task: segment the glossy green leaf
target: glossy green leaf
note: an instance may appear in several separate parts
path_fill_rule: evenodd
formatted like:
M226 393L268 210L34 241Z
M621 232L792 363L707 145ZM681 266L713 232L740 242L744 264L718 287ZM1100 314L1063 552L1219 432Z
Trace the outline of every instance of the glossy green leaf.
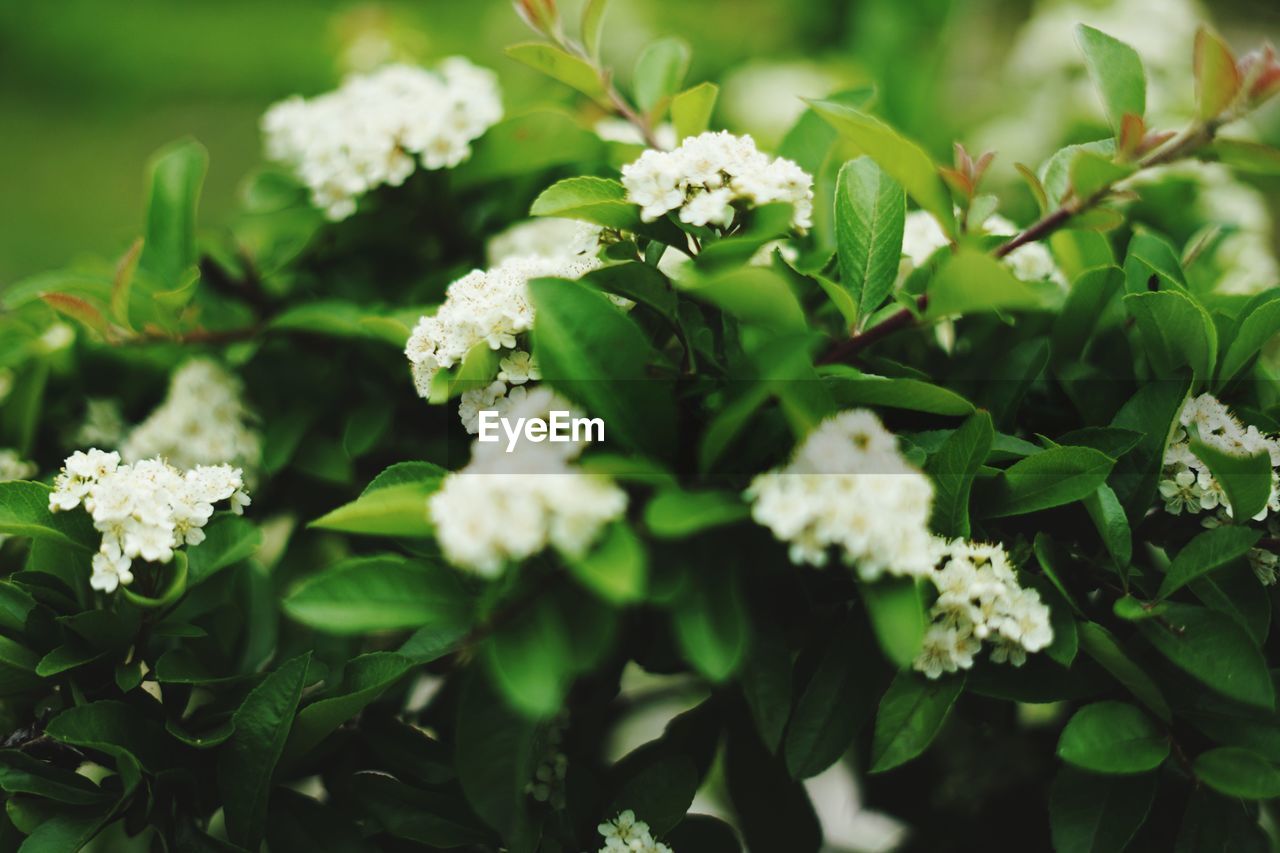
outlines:
M666 489L655 495L645 507L644 520L649 531L657 537L667 539L682 539L696 534L704 530L744 520L750 516L749 507L738 494L715 491L688 491L677 489Z
M1140 57L1129 45L1082 23L1076 30L1077 40L1084 54L1087 67L1101 97L1112 128L1118 133L1123 117L1127 115L1144 116L1146 103L1146 78Z
M1155 774L1132 776L1100 776L1064 767L1059 772L1050 790L1049 815L1054 850L1060 853L1121 853L1145 821L1155 795Z
M703 133L708 129L719 93L719 87L709 82L703 82L676 95L672 100L670 109L672 122L676 132L676 138L680 140Z
M924 469L934 483L935 492L931 526L939 534L945 536L967 537L970 531L969 498L975 476L990 452L994 436L994 430L990 415L985 412L976 412L957 429L930 458Z
M85 550L96 550L100 536L94 530L88 514L81 508L55 513L49 510L50 487L44 484L24 481L0 482L0 534L47 540Z
M1140 622L1139 628L1146 640L1174 664L1215 691L1240 702L1270 710L1274 708L1274 688L1263 656L1246 631L1230 618L1208 609L1191 605L1169 602L1161 620Z
M164 290L175 287L184 274L196 263L196 215L200 192L208 165L208 154L204 147L193 140L183 140L157 152L150 164L150 192L148 201L146 228L139 268L152 274Z
M1265 448L1250 455L1236 455L1199 439L1193 432L1190 442L1191 452L1207 466L1224 491L1233 517L1242 521L1252 518L1266 508L1270 496L1272 484L1272 472L1269 452Z
M1042 306L1043 298L1035 288L1015 277L1008 267L987 254L970 249L962 249L945 260L929 287L929 301L925 316L930 319L977 313L1034 309Z
M1158 596L1163 599L1194 580L1243 558L1259 539L1262 532L1243 527L1223 526L1202 532L1181 549L1171 563L1161 584Z
M916 757L930 745L940 730L965 683L964 676L947 676L934 680L912 671L905 671L898 674L881 700L876 719L871 758L871 773L878 773L894 768Z
M1096 661L1162 720L1167 721L1171 719L1170 709L1159 687L1152 679L1129 655L1108 630L1093 622L1080 622L1077 627L1080 646Z
M902 187L869 157L862 157L844 164L839 173L835 197L837 249L842 284L850 291L858 307L859 317L865 318L881 305L892 289L898 275L901 258L906 202Z
M1234 747L1221 747L1205 751L1194 760L1193 769L1197 779L1223 794L1244 799L1259 800L1280 797L1280 768L1250 750Z
M1169 739L1144 712L1132 705L1120 702L1104 701L1085 706L1075 713L1062 732L1057 749L1058 755L1065 761L1082 769L1100 773L1115 774L1143 773L1157 768L1170 753Z
M983 517L1002 517L1027 514L1085 499L1103 485L1116 461L1091 448L1062 446L1051 448L1016 462L983 488L979 511Z
M1217 331L1207 311L1189 297L1174 291L1160 291L1151 293L1129 294L1123 298L1124 305L1136 324L1145 345L1145 351L1158 376L1165 378L1173 376L1180 367L1189 366L1197 379L1206 380L1211 377L1217 357Z
M608 602L620 604L641 600L647 591L648 581L648 556L643 541L624 523L616 523L609 527L598 542L582 557L568 558L567 563L571 572L582 584Z
M286 758L295 759L306 754L343 723L355 716L407 673L413 665L413 661L401 655L388 652L373 652L352 659L344 668L342 680L329 695L321 696L300 710L289 734L284 753Z
M576 90L602 105L608 106L608 96L603 80L590 63L555 46L544 42L530 42L510 46L505 49L508 56Z

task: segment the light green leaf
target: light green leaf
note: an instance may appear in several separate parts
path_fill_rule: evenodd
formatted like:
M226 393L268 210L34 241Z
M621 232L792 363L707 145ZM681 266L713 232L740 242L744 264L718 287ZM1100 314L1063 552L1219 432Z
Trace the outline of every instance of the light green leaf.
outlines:
M1076 712L1062 732L1057 749L1058 755L1065 761L1083 769L1105 774L1127 774L1147 772L1159 766L1170 753L1169 740L1141 710L1130 704L1112 701L1105 701L1088 705Z
M618 605L643 599L648 585L648 556L643 543L626 523L620 522L610 526L596 545L581 558L568 558L567 563L572 574L585 586L607 601Z
M865 318L881 305L892 289L898 275L901 258L906 204L902 187L869 157L862 157L845 164L838 174L835 202L835 215L838 257L842 283L851 292L858 307L860 317Z
M962 249L946 259L929 285L929 301L925 316L930 319L983 312L1035 309L1043 305L1041 294L1028 284L1017 279L1007 267L988 254L971 249Z
M52 490L46 484L24 481L0 481L0 534L46 540L85 550L96 550L100 535L95 532L88 514L81 508L55 513L49 511L49 496Z
M1192 581L1243 558L1259 539L1262 532L1244 527L1222 526L1199 534L1180 550L1170 565L1159 590L1158 597L1165 598Z
M1196 88L1197 116L1204 121L1215 119L1230 107L1239 93L1243 80L1237 66L1236 58L1228 45L1207 27L1201 26L1196 33L1194 45L1193 66Z
M918 657L929 622L921 588L915 580L910 578L886 578L874 583L861 584L861 589L872 627L884 653L893 664L901 668L907 667Z
M320 631L337 634L353 634L420 627L430 625L454 625L470 622L471 598L464 590L457 574L442 566L410 561L395 555L348 558L304 581L283 600L284 611L294 619Z
M956 392L922 380L911 378L891 378L867 374L845 365L830 365L819 368L839 406L870 405L958 417L974 414L975 406Z
M451 182L457 187L472 187L479 184L498 183L526 175L536 175L552 168L596 160L604 152L604 142L567 112L554 109L537 109L507 117L492 127L475 143L472 156L451 171Z
M963 675L953 675L931 680L914 671L905 671L898 674L882 698L876 718L871 758L871 773L879 773L896 767L920 755L938 734L965 682Z
M220 570L250 557L258 550L263 541L262 530L241 516L224 515L215 518L204 528L205 538L198 546L190 547L187 552L189 579L189 586L193 586L206 580Z
M715 84L703 82L680 93L673 98L670 109L677 140L683 140L689 137L699 135L708 129L720 89Z
M679 38L669 37L653 42L643 50L637 60L633 76L633 87L637 104L643 113L655 113L660 105L679 91L689 67L691 52L687 43Z
M1270 176L1280 175L1280 150L1270 146L1242 140L1219 138L1202 151L1202 155L1223 163L1238 171Z
M1272 290L1253 298L1242 310L1219 362L1216 379L1218 387L1224 386L1249 365L1262 348L1280 331L1280 292Z
M423 481L393 485L371 491L311 522L309 526L322 529L370 535L406 537L428 537L433 535L433 529L427 514L427 498L439 489L440 479L429 479Z
M1130 46L1094 28L1082 24L1077 27L1077 40L1085 56L1086 65L1101 97L1112 128L1118 135L1123 117L1127 114L1144 117L1146 101L1146 79L1140 57Z
M1199 440L1193 425L1190 446L1191 452L1206 465L1225 492L1233 517L1243 522L1253 517L1266 508L1269 499L1273 477L1269 453L1265 448L1251 455L1241 457Z
M286 743L305 681L310 657L310 652L289 661L273 672L248 694L233 716L235 731L219 751L217 777L226 819L227 835L235 843L247 849L258 849L266 828L268 803L274 771Z
M1115 463L1113 459L1091 448L1062 446L1051 448L1016 462L983 488L979 512L986 518L1023 515L1085 499L1102 486Z
M603 80L590 63L546 42L527 42L506 47L506 52L508 56L578 91L605 107L609 107L608 95Z
M920 146L904 137L883 122L855 108L829 100L810 102L811 108L836 129L841 136L873 160L905 190L920 206L934 215L947 233L955 234L955 220L951 197L933 162Z
M1077 198L1082 199L1089 199L1118 182L1132 175L1137 168L1133 165L1118 163L1109 158L1088 150L1081 150L1076 155L1070 166L1070 184Z
M1217 331L1207 311L1191 298L1179 292L1168 290L1125 295L1123 303L1140 331L1148 358L1159 377L1170 377L1181 367L1190 366L1196 379L1206 380L1211 376L1217 356Z
M670 539L686 538L707 529L737 522L750 516L749 507L738 494L718 491L687 491L679 489L666 489L654 496L646 506L644 516L645 523L651 533L659 538Z
M490 672L511 706L526 715L535 718L551 717L562 705L572 676L572 655L569 636L553 602L542 598L498 626L485 644L484 649Z
M196 261L196 210L208 163L208 153L204 147L193 140L184 140L164 148L153 157L150 164L150 188L145 235L139 268L151 274L163 289L175 287Z
M673 617L677 638L686 658L701 673L712 682L722 682L729 678L744 660L749 640L750 630L742 594L736 574L715 571L708 565L693 572L682 598L677 602Z
M772 269L761 267L745 267L739 269L683 280L677 283L686 294L716 306L745 322L780 331L799 331L807 329L804 312L788 281Z

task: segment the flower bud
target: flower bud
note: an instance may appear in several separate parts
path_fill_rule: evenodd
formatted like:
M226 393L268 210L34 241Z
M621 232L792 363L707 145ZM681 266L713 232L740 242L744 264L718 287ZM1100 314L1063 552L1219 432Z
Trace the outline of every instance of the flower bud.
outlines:
M1238 68L1247 89L1250 105L1255 107L1260 105L1280 92L1280 61L1272 45L1266 43L1261 49L1253 51L1241 58Z
M549 36L558 29L558 11L554 0L513 0L514 5L517 13L527 25L537 32Z

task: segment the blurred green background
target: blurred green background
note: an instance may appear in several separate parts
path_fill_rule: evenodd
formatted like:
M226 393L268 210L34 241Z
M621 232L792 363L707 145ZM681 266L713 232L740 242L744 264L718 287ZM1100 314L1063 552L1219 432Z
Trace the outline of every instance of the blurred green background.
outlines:
M193 134L211 150L211 167L201 211L203 226L218 227L234 214L238 184L260 159L259 116L270 103L294 93L314 94L332 87L346 72L392 56L424 60L460 52L501 72L509 111L548 94L547 86L501 54L504 46L527 37L507 0L416 0L412 2L354 2L347 0L69 0L29 3L6 0L0 8L0 285L83 255L117 251L137 232L142 204L144 166L151 151L173 138ZM636 52L652 37L679 33L696 48L691 80L722 78L739 69L721 100L721 122L767 138L778 129L758 91L761 84L816 95L871 77L881 86L881 111L943 156L952 138L986 140L979 129L998 113L1042 126L1046 110L1061 113L1049 83L1023 77L1009 65L1036 9L1056 4L1005 0L612 0L606 27L606 55L624 74ZM1273 0L1239 0L1207 6L1220 29L1241 49L1280 29L1280 4ZM1125 0L1126 14L1160 33L1170 22L1150 13L1171 0ZM1257 131L1274 142L1280 135L1273 107ZM1112 3L1077 0L1072 8L1107 12ZM1058 137L1084 134L1076 124L1053 130ZM752 66L776 61L785 64L753 75ZM799 104L793 91L783 91L783 103ZM1041 141L1018 142L1033 153ZM1070 28L1055 37L1070 44ZM561 0L570 11L580 0Z

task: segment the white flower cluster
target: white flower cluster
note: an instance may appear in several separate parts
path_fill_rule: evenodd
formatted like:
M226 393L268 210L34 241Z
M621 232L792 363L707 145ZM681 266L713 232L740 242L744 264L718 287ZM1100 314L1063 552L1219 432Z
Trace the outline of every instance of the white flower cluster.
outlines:
M577 278L599 266L599 261L593 254L550 257L521 256L509 258L490 270L475 270L449 285L444 302L433 315L421 317L407 343L405 353L410 362L418 394L425 398L429 396L432 382L437 372L462 362L473 347L482 343L497 351L504 351L501 363L515 385L536 377L536 368L517 347L517 338L532 329L534 313L527 286L530 279L541 277Z
M621 812L614 818L599 825L597 829L604 839L604 846L600 848L599 853L617 853L617 851L628 851L628 853L674 853L673 848L654 839L647 823L637 819L633 811L629 809Z
M750 136L738 136L722 131L687 138L673 151L646 150L636 161L622 168L622 181L630 201L640 206L643 220L652 221L677 209L680 220L691 225L730 227L740 206L750 207L776 202L790 203L794 208L793 226L801 231L812 226L813 178L792 161L784 158L771 159L759 150Z
M855 565L863 580L874 580L884 574L926 576L938 559L938 545L928 529L934 487L924 474L909 464L898 450L896 439L869 410L845 411L824 421L801 443L788 464L755 477L747 491L755 521L771 529L778 539L789 542L792 562L826 565L831 547L837 548L846 564Z
M1159 493L1164 500L1166 511L1174 515L1218 510L1224 520L1232 516L1225 492L1208 467L1193 454L1190 445L1191 437L1189 427L1194 426L1204 444L1231 455L1249 456L1264 451L1269 454L1273 468L1271 494L1267 504L1252 520L1259 521L1265 520L1269 512L1280 511L1280 480L1273 469L1280 466L1280 441L1259 431L1256 427L1243 425L1224 404L1206 392L1188 401L1179 416L1179 423L1164 454Z
M115 399L88 399L86 403L85 418L75 432L74 441L76 445L95 447L119 447L125 438L128 428L119 404Z
M924 265L935 252L948 245L948 238L932 214L922 210L916 210L907 214L904 225L903 254L899 277L904 278L912 271ZM1020 247L1008 255L1004 261L1016 278L1027 282L1049 280L1063 287L1067 287L1067 281L1047 247L1037 241ZM1014 236L1020 232L1015 224L998 215L991 215L984 222L982 227L986 233L998 236Z
M122 464L120 454L93 449L67 457L48 500L51 512L66 511L82 506L92 516L95 528L104 535L99 550L92 559L91 587L108 593L133 581L132 560L166 563L173 559L174 550L186 544L195 546L204 540L203 528L214 512L214 503L227 500L233 512L240 515L249 504L240 469L227 465L199 466L185 473L157 458L131 464Z
M471 155L470 144L503 117L500 94L495 73L454 56L432 70L405 65L390 65L368 74L351 76L337 90L309 99L295 96L271 107L261 120L269 158L288 164L310 191L314 205L323 209L330 220L340 221L355 212L357 197L382 185L398 186L406 180L419 164L429 170L452 168Z
M21 456L16 450L5 448L0 448L0 482L29 479L37 473L37 466L33 463L23 460Z
M249 425L251 416L242 399L242 387L238 378L212 359L198 358L185 362L172 374L166 399L144 421L132 429L119 448L122 459L131 463L150 458L162 458L179 469L188 469L203 465L230 464L249 472L255 470L261 459L261 438Z
M572 559L584 555L606 525L624 515L628 495L608 478L587 473L570 463L584 450L583 442L519 443L514 453L506 453L502 443L475 443L470 464L446 477L439 491L430 497L427 510L445 557L453 564L491 578L499 574L506 564L534 555L550 546ZM547 417L551 410L571 411L571 405L542 386L529 392L509 410L508 418Z
M1178 424L1165 451L1159 491L1166 512L1173 515L1205 513L1200 520L1206 528L1232 522L1232 512L1223 487L1210 470L1191 450L1189 427L1194 425L1201 442L1230 455L1253 455L1266 450L1272 463L1271 492L1266 505L1250 520L1265 523L1271 536L1280 533L1280 440L1242 423L1217 399L1206 393L1188 401L1180 414ZM1249 561L1260 581L1266 585L1275 584L1280 566L1280 557L1265 549L1252 549L1249 555Z
M568 259L594 257L599 250L602 227L578 220L549 217L531 219L514 225L490 238L486 246L488 266L495 267L508 260L521 257L558 258Z
M1045 649L1053 640L1049 609L1041 600L1036 590L1020 587L1005 549L997 544L982 544L958 539L948 543L940 542L943 554L939 567L928 575L939 593L931 612L934 621L925 635L923 648L913 667L930 678L972 667L984 640L992 643L991 660L1020 666L1025 662L1027 653Z

